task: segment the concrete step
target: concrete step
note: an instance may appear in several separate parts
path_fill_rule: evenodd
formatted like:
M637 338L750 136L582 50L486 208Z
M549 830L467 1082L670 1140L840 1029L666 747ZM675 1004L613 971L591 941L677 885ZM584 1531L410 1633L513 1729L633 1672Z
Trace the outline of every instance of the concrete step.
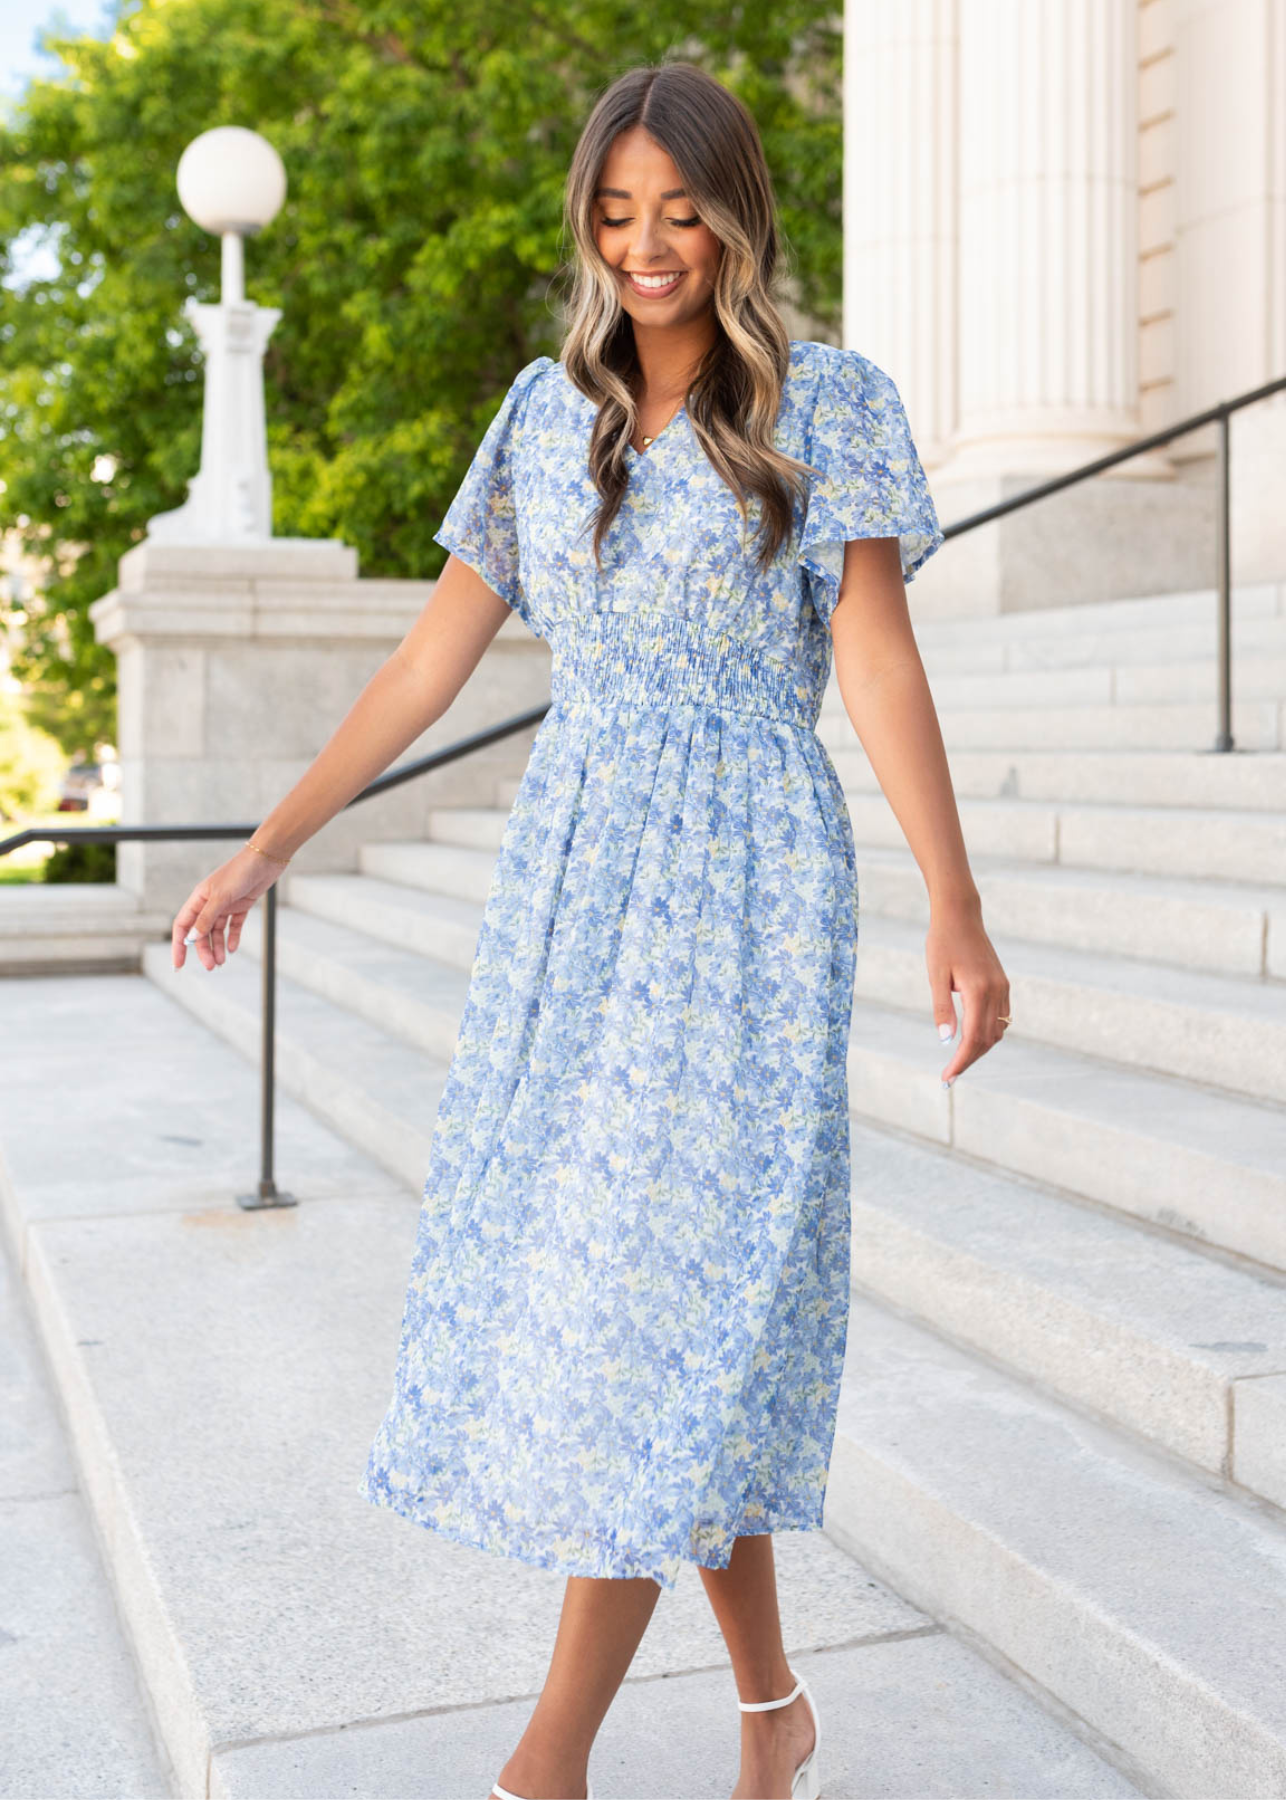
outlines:
M970 855L991 855L1027 863L1125 871L1191 880L1286 885L1286 805L1275 811L1213 807L1135 806L1036 799L956 797ZM499 805L489 808L441 808L430 814L429 841L498 851L509 808ZM906 848L902 827L878 786L872 791L849 791L846 798L857 846Z
M430 892L422 888L361 874L285 876L279 884L283 900L288 906L329 922L359 930L380 941L414 951L466 972L471 969L482 917L481 901ZM414 851L424 846L398 846L407 850L407 865L414 865Z
M49 883L34 881L0 885L0 976L137 971L143 944L169 934L172 916L143 909L137 896L114 883Z
M1014 1021L1010 1034L1277 1103L1286 1103L1286 993L1274 982L1203 972L1077 948L1043 944L997 932L990 933L1011 980ZM282 885L288 904L460 968L471 967L482 916L481 904L362 875L288 877ZM916 1012L926 1003L922 929L904 919L866 915L860 933L855 995L860 999ZM437 877L437 845L388 846L403 877L432 883ZM452 847L453 866L461 870L474 857L476 882L493 861L488 852Z
M1108 795L1113 806L1182 810L1189 808L1224 809L1281 814L1286 793L1286 755L1272 752L1132 751L1128 754L1085 749L1046 750L1014 749L991 750L952 748L949 757L953 788L958 799L1047 801L1099 807ZM856 796L881 794L880 784L851 725L845 742L828 752L851 803ZM494 803L507 812L517 794L520 777L497 778Z
M993 932L990 936L1010 980L1012 1023L1005 1036L1034 1038L1050 1045L1286 1106L1286 993L1277 982L1252 980L1028 941ZM930 1018L923 930L909 922L875 915L860 924L855 993L858 1000L896 1007Z
M855 1297L826 1510L827 1530L900 1592L985 1642L1147 1772L1152 1791L1190 1800L1278 1796L1286 1788L1286 1522L1271 1508L1257 1507L920 1328Z
M1001 644L1051 648L1061 643L1093 638L1102 642L1104 650L1133 633L1158 641L1189 629L1208 634L1204 641L1213 642L1217 600L1214 587L1165 594L1023 609L995 614L916 621L917 639L932 646ZM1286 584L1279 582L1234 584L1230 598L1234 629L1263 628L1286 617Z
M29 1292L65 1405L132 1642L177 1772L175 1800L299 1800L358 1793L366 1800L448 1800L485 1790L518 1739L544 1674L564 1597L562 1576L413 1529L357 1494L357 1478L389 1392L419 1200L289 1100L281 1104L295 1208L247 1214L232 1201L244 1119L256 1109L255 1070L144 979L122 977L15 983L4 1007L27 1052L0 1091L0 1136L14 1180L6 1218L23 1250ZM787 1652L817 1691L828 1725L827 1793L905 1796L969 1793L982 1770L989 1788L1042 1800L1118 1800L1154 1789L1120 1771L1118 1753L1021 1675L892 1592L821 1533L783 1533L774 1536ZM685 1564L675 1589L662 1598L595 1748L591 1772L598 1791L653 1800L726 1791L736 1764L737 1717L724 1646L694 1567ZM62 1778L30 1794L153 1794L145 1771L117 1760L115 1785L72 1781L64 1759ZM77 1610L74 1648L49 1685L88 1672L92 1620ZM112 1683L103 1673L76 1702L86 1724L102 1716ZM46 1757L67 1750L82 1722L52 1721ZM80 1097L69 1119L59 1083ZM211 992L236 959L206 978Z
M923 1800L981 1792L1033 1800L1109 1800L1148 1792L1102 1758L1112 1752L1080 1740L1080 1722L1057 1719L1027 1688L1019 1671L1002 1672L936 1624L908 1624L902 1635L863 1624L864 1637L800 1650L787 1626L789 1666L807 1680L823 1723L822 1778L827 1799ZM531 1699L456 1705L340 1733L257 1744L219 1758L209 1800L461 1800L482 1792L528 1724ZM704 1668L666 1670L662 1681L635 1672L656 1636L669 1630L672 1600L663 1598L595 1743L588 1772L597 1792L615 1800L683 1800L730 1791L738 1761L735 1691L715 1645ZM800 1575L788 1534L773 1538L784 1608ZM816 1533L841 1564L850 1560Z
M1211 594L1204 618L1175 623L1141 625L1105 624L1096 628L1073 623L1056 632L1022 631L1023 624L1039 615L1002 615L1002 622L1013 620L1016 628L1008 637L977 632L950 638L939 635L938 626L948 621L917 621L916 634L921 656L931 676L989 670L1004 672L1065 670L1105 665L1122 671L1181 665L1207 673L1217 666L1216 607ZM1234 687L1242 671L1252 672L1256 658L1286 655L1286 617L1234 617L1232 660ZM979 626L991 621L970 622Z
M1226 880L1185 880L1112 870L1085 870L1049 865L1038 868L1010 859L975 853L971 858L990 932L1112 955L1136 956L1233 975L1286 977L1286 887ZM455 843L436 839L427 842L379 844L363 849L360 867L389 883L483 905L498 855L492 844ZM928 924L928 901L919 867L905 845L881 849L863 844L859 853L859 896L864 912ZM479 837L483 829L475 810L463 828L467 836ZM1286 821L1281 824L1283 876L1286 872ZM354 901L346 916L360 924ZM496 812L495 823L502 831L506 816Z
M448 843L470 848L487 848L498 852L510 808L501 806L479 807L434 808L428 815L428 839L436 843Z
M1286 886L1217 879L1187 879L1126 871L1057 866L1034 867L1008 858L970 852L988 934L1111 955L1141 958L1188 968L1249 977L1286 976ZM907 847L876 848L863 844L858 853L859 904L866 916L880 915L928 926L929 905L923 877Z
M389 842L364 846L358 862L363 873L382 880L482 905L487 895L499 845L499 836L494 846L461 844L443 841ZM506 817L500 816L501 833Z
M411 1188L421 1188L428 1161L429 1140L446 1072L445 1064L292 980L278 976L275 1067L277 1086L304 1104L378 1164ZM259 1063L261 1042L261 971L255 958L238 953L209 972L190 959L180 971L173 968L169 944L145 947L142 971L157 987L249 1060Z
M967 1069L945 1093L939 1080L951 1052L939 1044L927 1004L914 1013L859 1000L854 1008L848 1060L850 1108L854 1116L956 1152L975 1163L1041 1181L1072 1196L1137 1219L1184 1242L1233 1256L1241 1266L1286 1272L1286 1119L1280 1107L1011 1035Z
M1240 1269L1102 1210L1073 1204L1041 1184L963 1162L943 1151L908 1144L867 1126L853 1126L853 1267L855 1284L867 1295L1102 1419L1126 1429L1187 1462L1286 1508L1286 1276ZM1266 1377L1276 1377L1278 1405L1264 1405Z
M1048 705L1007 705L988 708L938 704L937 713L949 757L968 749L1034 749L1198 752L1212 744L1217 727L1217 709L1211 703L1055 703ZM1240 697L1233 689L1232 734L1239 751L1279 752L1286 748L1286 701ZM823 711L816 732L831 753L850 747L856 734L846 714Z
M1097 658L1064 666L1061 659L1052 667L1032 666L1027 660L1015 666L1006 658L991 657L961 668L956 659L922 654L936 707L944 712L974 708L1015 708L1192 704L1214 709L1218 699L1218 665L1212 648L1196 659L1115 663ZM1233 663L1231 682L1234 701L1278 701L1286 690L1286 626L1284 622L1270 643L1243 650ZM847 718L838 681L830 681L823 699L822 716Z
M1286 814L1179 810L1170 806L1053 806L1043 801L961 801L960 815L989 920L1013 935L1136 956L1143 954L1231 974L1286 974ZM862 900L868 912L928 920L928 896L895 814L882 794L848 796L848 813L857 843ZM482 899L508 817L500 806L458 806L430 814L430 844L415 847L425 870L435 863L439 874L418 884ZM1140 909L1147 909L1147 930L1140 925Z
M172 1772L152 1727L147 1700L120 1618L90 1508L17 1266L15 1240L0 1246L0 1388L5 1402L0 1437L0 1614L4 1655L0 1659L0 1789L14 1800L72 1800L171 1800Z
M949 754L953 789L959 797L1008 798L1102 805L1108 795L1111 805L1182 808L1227 808L1281 813L1286 789L1286 755L1269 752L1133 751L1128 754L1087 750L972 750L955 748ZM880 783L851 727L847 745L830 749L833 764L847 793L880 793ZM496 785L500 805L517 790L517 782L506 780Z
M279 975L446 1064L454 1054L458 1029L468 990L468 974L460 968L417 952L404 950L357 930L283 903L277 913L277 966ZM240 949L258 961L262 954L263 908L255 907L247 918Z
M957 796L957 805L970 857L993 856L1041 866L1114 870L1189 880L1286 885L1286 809L1277 812L1194 807L1081 804L1051 800ZM849 791L846 801L858 849L876 846L906 850L905 834L883 793Z

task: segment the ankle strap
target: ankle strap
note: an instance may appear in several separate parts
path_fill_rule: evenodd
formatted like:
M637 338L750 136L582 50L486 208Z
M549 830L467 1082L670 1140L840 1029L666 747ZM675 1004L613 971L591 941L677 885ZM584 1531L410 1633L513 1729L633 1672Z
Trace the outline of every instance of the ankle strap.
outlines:
M803 1682L798 1679L794 1688L791 1693L781 1699L752 1703L738 1702L740 1710L744 1712L755 1712L783 1707L791 1702L802 1692Z

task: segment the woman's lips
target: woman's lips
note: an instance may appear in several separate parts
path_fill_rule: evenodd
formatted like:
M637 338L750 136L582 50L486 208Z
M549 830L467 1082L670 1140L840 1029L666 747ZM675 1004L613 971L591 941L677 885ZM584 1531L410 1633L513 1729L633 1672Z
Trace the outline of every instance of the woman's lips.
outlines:
M672 279L663 286L642 286L635 280L633 271L623 271L633 291L641 297L648 298L662 298L672 293L684 277L687 271L677 271Z

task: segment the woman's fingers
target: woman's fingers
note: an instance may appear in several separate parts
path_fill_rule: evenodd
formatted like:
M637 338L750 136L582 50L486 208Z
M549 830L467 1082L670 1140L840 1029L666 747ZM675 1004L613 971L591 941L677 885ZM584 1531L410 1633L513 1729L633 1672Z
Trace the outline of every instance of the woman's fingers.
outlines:
M241 931L247 911L239 908L230 913L227 922L227 951L229 955L235 952L240 942Z
M222 965L239 946L244 922L255 901L271 886L279 871L266 872L261 859L244 849L198 884L175 918L172 933L172 956L175 968L183 967L188 946L193 948L206 970Z
M941 1074L944 1087L1002 1040L1007 1025L1002 1021L1010 1012L1008 979L983 928L978 920L965 920L932 927L926 949L935 1021L948 1023L954 1015L953 993L961 995L961 1031L955 1052Z
M1008 982L1002 977L963 978L961 984L963 1019L961 1041L954 1056L943 1074L943 1080L948 1083L1001 1041L1007 1028L1000 1016L1010 1013Z
M193 892L176 915L172 929L172 962L176 969L183 967L186 957L186 952L197 917L208 899L208 890L203 882Z
M224 926L232 903L212 889L208 883L201 883L177 916L173 931L175 950L175 967L182 967L186 947L192 947L205 968L209 970L225 961Z

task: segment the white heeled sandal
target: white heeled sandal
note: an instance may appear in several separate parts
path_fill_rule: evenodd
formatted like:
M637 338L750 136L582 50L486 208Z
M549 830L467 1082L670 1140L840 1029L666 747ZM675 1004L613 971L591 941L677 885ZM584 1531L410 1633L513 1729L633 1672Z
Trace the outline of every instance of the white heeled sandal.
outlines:
M523 1800L522 1796L514 1795L508 1790L496 1784L492 1790L492 1795L500 1800ZM587 1779L587 1800L594 1800L594 1795L592 1785Z
M813 1718L815 1734L814 1746L794 1771L791 1790L791 1800L818 1800L820 1791L817 1755L820 1743L820 1721L811 1692L802 1678L797 1678L793 1691L782 1699L751 1703L737 1702L742 1712L756 1712L779 1708L789 1705L802 1693L806 1699Z

